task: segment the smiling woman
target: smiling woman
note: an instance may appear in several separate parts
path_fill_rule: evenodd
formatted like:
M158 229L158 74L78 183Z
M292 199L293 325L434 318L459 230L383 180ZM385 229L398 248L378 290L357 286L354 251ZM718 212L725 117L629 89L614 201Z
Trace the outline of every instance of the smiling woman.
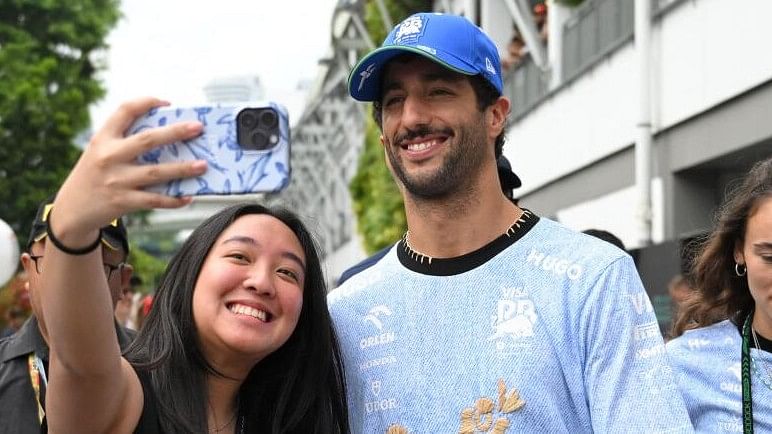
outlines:
M726 430L772 432L772 304L772 158L757 163L743 179L741 184L727 195L715 227L708 237L693 265L694 290L685 301L674 326L675 339L668 343L667 348L693 423L698 432L714 432Z
M199 162L142 167L135 164L136 155L154 146L195 136L201 129L199 123L181 124L152 129L142 136L123 137L122 132L139 115L164 103L150 97L124 104L95 136L59 192L48 220L49 239L56 236L58 244L46 243L42 309L50 331L50 379L45 401L47 422L53 432L218 433L347 433L348 425L340 353L327 308L325 283L315 243L302 222L292 212L250 204L233 205L210 217L192 233L169 264L155 294L153 307L135 341L122 357L115 339L111 304L107 294L104 273L98 246L91 249L89 240L97 236L101 223L135 209L180 206L190 202L190 198L173 198L141 190L143 186L165 179L197 175L206 167ZM90 408L89 418L82 418L82 408Z

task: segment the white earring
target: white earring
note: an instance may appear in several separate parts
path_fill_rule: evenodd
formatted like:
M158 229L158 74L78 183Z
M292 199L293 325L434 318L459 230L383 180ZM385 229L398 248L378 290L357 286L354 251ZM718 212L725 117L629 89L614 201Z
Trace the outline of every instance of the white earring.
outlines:
M743 264L735 263L735 272L738 277L741 277L745 275L747 271L747 267Z

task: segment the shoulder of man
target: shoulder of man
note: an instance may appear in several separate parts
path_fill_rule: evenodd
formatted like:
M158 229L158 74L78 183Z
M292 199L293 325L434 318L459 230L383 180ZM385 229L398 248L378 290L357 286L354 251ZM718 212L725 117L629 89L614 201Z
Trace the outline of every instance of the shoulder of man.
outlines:
M393 244L382 249L351 267L347 269L343 272L338 280L337 286L341 285L347 280L353 276L369 268L375 264L386 255L393 246Z
M33 353L37 351L47 356L48 352L48 348L43 339L38 328L37 321L32 315L22 326L17 332L0 340L0 364L5 363L15 358Z

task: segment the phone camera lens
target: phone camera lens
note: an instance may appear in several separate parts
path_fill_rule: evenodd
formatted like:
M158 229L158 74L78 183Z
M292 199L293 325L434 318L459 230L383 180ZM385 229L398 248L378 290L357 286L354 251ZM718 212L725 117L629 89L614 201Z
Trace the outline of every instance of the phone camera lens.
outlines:
M264 131L260 130L255 130L250 137L251 145L257 150L262 150L267 149L271 139Z
M260 115L260 123L262 127L269 128L273 128L276 124L278 119L276 113L272 110L264 110Z
M257 118L255 114L250 111L245 110L240 113L238 121L242 127L249 129L253 128L257 123Z

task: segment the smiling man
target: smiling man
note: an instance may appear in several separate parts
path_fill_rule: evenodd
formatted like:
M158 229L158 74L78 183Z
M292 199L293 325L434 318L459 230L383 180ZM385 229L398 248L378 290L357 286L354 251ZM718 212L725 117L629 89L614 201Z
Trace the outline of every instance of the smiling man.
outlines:
M423 13L411 16L393 29L381 47L366 55L349 75L349 92L356 100L373 102L373 115L380 128L386 161L403 195L409 230L382 260L348 280L329 295L330 307L344 350L352 431L374 433L462 432L692 432L688 417L665 359L663 343L651 305L630 256L612 245L571 230L517 206L502 193L495 161L502 153L509 100L503 96L498 49L480 29L463 17Z

